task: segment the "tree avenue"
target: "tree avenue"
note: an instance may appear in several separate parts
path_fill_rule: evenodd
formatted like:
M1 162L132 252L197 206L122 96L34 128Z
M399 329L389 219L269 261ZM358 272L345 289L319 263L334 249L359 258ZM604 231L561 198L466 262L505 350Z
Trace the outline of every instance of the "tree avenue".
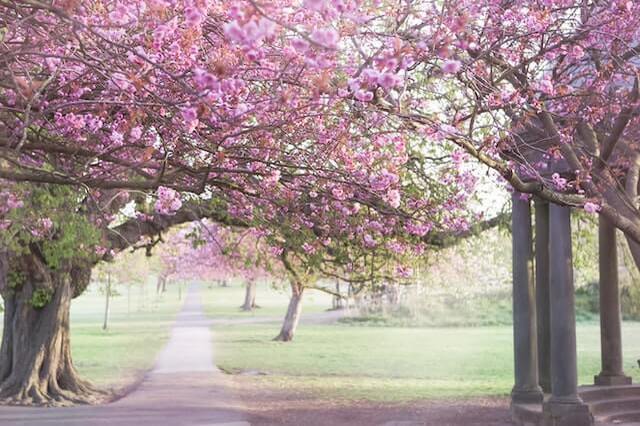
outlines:
M276 268L290 279L293 297L279 339L292 339L304 290L320 276L358 283L411 276L411 259L422 256L430 245L445 245L446 236L467 235L478 217L467 209L478 180L472 164L479 162L497 171L516 191L605 215L632 240L640 243L640 216L636 198L640 165L635 139L638 120L638 69L640 5L627 1L396 1L286 0L269 2L188 0L88 1L0 1L0 286L6 309L0 364L0 399L14 403L62 404L97 401L99 395L75 374L69 352L69 302L88 285L92 266L129 247L153 249L168 228L206 218L218 234L251 236L255 244L240 249L242 261L260 256ZM194 239L207 244L174 253L177 270L202 256L238 271L237 260L202 232Z
M2 180L2 292L6 308L0 381L0 398L9 403L57 405L98 401L101 395L76 376L69 351L69 306L71 298L82 293L89 281L92 266L129 247L145 247L150 251L170 226L203 218L259 233L297 279L286 340L293 336L305 277L312 271L346 270L363 276L388 268L388 274L407 274L406 268L391 266L395 259L424 251L424 239L432 228L445 233L465 230L470 216L462 211L475 179L449 162L418 149L375 110L371 115L359 100L339 95L330 73L339 56L332 42L312 42L301 55L276 43L282 29L272 21L253 13L249 4L174 2L2 2L2 62L0 172ZM238 42L233 20L243 17L253 21L252 48ZM383 262L369 254L375 249L394 254ZM308 26L325 25L322 16L309 19ZM327 29L322 34L330 39L335 33Z

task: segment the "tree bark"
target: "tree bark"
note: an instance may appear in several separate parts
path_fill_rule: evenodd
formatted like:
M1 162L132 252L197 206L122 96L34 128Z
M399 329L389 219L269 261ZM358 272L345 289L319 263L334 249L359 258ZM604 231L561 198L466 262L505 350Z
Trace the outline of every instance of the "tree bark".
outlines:
M5 404L58 406L71 405L77 403L97 403L104 394L98 391L87 382L80 379L72 363L69 335L69 315L70 303L76 292L75 286L85 288L91 269L80 270L76 268L52 271L37 256L29 255L20 259L18 269L23 275L23 280L19 284L9 283L0 290L5 303L4 328L0 350L0 402ZM37 296L47 293L49 300L45 303L36 303Z
M104 316L103 329L105 332L108 328L108 323L110 311L111 286L111 275L112 274L108 273L107 278L107 284L105 294L106 292L105 309Z
M163 273L161 273L157 278L156 290L157 294L162 294L166 292L166 288L168 277L168 276Z
M253 280L249 280L246 284L245 298L243 304L240 308L244 311L253 311L256 307L255 301L256 295L256 282Z
M294 336L300 317L302 305L301 304L304 287L300 282L291 282L291 288L292 292L286 315L280 332L274 339L276 341L288 342L292 340Z

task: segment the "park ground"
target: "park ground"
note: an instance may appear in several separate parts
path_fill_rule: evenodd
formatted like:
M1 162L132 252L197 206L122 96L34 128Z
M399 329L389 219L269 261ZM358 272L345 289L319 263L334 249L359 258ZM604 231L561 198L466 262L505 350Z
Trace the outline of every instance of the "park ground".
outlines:
M336 319L344 315L326 311L331 305L330 296L312 291L306 295L303 311L307 316L302 322L292 343L274 342L288 298L286 290L272 288L265 284L258 287L257 303L261 307L252 312L239 311L244 289L238 282L227 287L209 284L200 285L205 314L212 319L215 364L229 376L228 389L242 401L253 424L379 424L430 419L426 424L462 424L495 425L508 424L508 394L512 385L512 332L510 325L467 327L393 327ZM168 339L170 328L184 299L185 286L176 284L160 295L151 284L118 287L116 296L112 298L108 331L102 331L104 296L95 285L72 306L72 349L76 365L82 375L101 386L115 389L117 393L123 394L132 390L154 363L157 355ZM579 375L581 383L589 383L599 366L599 328L596 320L591 319L578 324ZM638 382L640 375L636 360L640 355L640 323L624 322L623 329L625 346L626 370Z

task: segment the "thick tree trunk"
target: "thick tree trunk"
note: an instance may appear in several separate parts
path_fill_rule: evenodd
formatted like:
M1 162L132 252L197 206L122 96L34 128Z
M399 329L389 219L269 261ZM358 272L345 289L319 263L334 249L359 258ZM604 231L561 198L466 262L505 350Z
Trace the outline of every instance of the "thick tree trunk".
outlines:
M41 405L56 406L98 402L101 394L89 384L78 377L72 362L69 335L69 312L71 300L74 295L74 281L79 280L83 282L87 277L87 271L80 272L76 271L66 272L52 271L34 256L29 256L20 269L24 274L24 281L13 288L7 285L0 289L5 303L4 326L2 341L0 348L0 403L24 405Z
M275 341L279 341L288 342L292 340L294 336L300 317L302 305L301 304L304 288L301 283L292 282L291 285L292 292L286 315L281 329L279 335L274 338Z
M256 307L255 301L256 297L256 283L253 279L246 282L246 287L244 303L240 308L244 311L253 311Z

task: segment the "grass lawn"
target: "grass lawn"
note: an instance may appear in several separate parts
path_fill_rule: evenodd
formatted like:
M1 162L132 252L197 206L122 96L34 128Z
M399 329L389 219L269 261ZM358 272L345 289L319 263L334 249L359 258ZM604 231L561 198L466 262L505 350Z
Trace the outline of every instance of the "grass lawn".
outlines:
M108 331L103 331L102 326L104 311L104 296L94 284L81 296L72 302L71 315L71 339L74 362L81 376L99 385L108 386L121 386L132 382L142 372L152 367L157 354L167 341L170 328L183 301L179 299L178 286L167 286L167 292L159 297L155 292L155 285L150 284L145 286L139 285L132 286L128 297L126 285L115 287L119 294L111 299L111 312Z
M270 283L258 281L256 291L256 304L260 307L250 312L241 311L240 306L244 303L245 288L240 281L232 281L228 287L222 287L215 284L202 284L202 301L206 314L213 318L220 319L230 319L260 317L274 317L279 321L285 315L289 298L290 290L288 286L283 284L276 288ZM331 296L325 293L313 290L305 290L303 302L303 313L319 313L331 308Z
M279 343L270 341L277 331L272 325L247 324L215 329L217 362L223 370L236 373L245 370L258 370L268 375L247 377L255 386L298 392L310 392L322 397L382 401L406 401L425 398L458 398L489 395L508 395L513 384L512 330L510 326L453 328L417 328L361 327L342 325L301 326L293 343ZM592 383L593 377L599 370L599 326L592 322L578 324L579 375L581 383ZM623 324L623 333L626 371L637 382L640 376L636 359L640 357L640 322Z
M167 341L175 316L182 304L177 286L168 286L166 293L160 296L156 294L154 284L132 286L129 293L126 286L115 286L116 296L112 297L108 331L102 331L105 299L97 284L91 284L83 295L72 301L71 312L71 342L74 364L82 377L100 386L113 387L120 387L134 382L141 373L153 366L157 354ZM2 323L0 323L0 335L2 331Z

